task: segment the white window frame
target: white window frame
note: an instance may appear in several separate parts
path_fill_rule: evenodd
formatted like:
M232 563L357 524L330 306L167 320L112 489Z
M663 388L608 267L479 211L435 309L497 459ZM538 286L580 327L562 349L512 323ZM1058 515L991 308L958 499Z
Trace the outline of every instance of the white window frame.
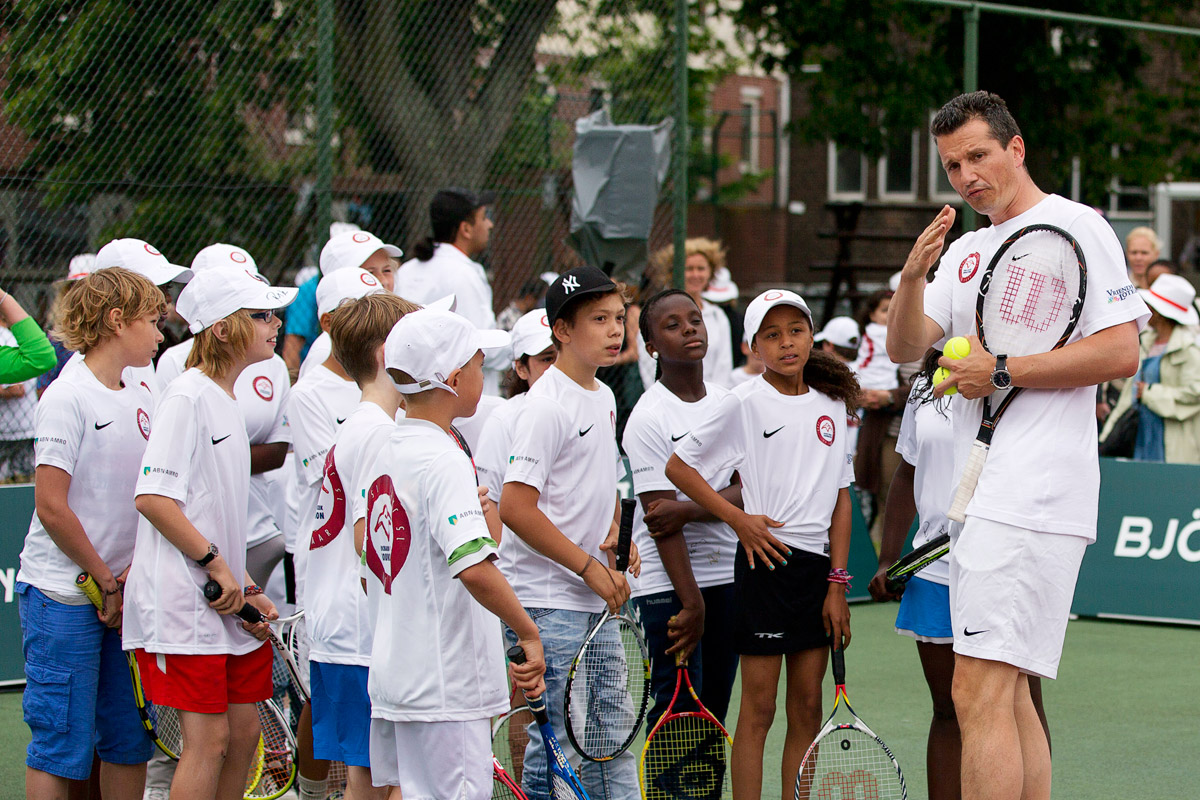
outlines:
M910 190L905 192L895 192L887 190L887 152L879 158L877 166L877 191L879 199L886 202L916 202L918 190L919 160L919 131L914 128L911 132L911 146Z
M745 115L749 106L750 155L749 161L741 160L741 141L739 141L739 169L742 174L754 173L759 171L760 156L760 126L762 91L758 86L741 86L740 91L740 108L742 112L742 125L738 134L743 136L747 126Z
M827 195L829 200L848 202L866 200L868 177L868 164L866 154L861 155L861 170L862 176L860 190L847 192L837 190L837 143L829 139L827 143Z

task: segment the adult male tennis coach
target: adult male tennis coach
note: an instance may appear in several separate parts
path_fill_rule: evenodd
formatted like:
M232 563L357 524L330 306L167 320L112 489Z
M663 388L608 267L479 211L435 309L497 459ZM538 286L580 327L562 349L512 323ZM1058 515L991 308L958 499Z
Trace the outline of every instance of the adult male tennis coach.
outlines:
M1051 781L1049 745L1030 698L1028 675L1055 678L1077 575L1086 545L1095 540L1099 479L1093 387L1100 382L1133 375L1138 363L1138 333L1149 313L1126 276L1122 247L1110 226L1091 208L1039 190L1025 166L1025 142L1003 99L983 90L955 97L938 112L931 125L941 163L956 192L978 213L988 216L992 226L966 234L947 248L932 284L925 277L940 255L956 212L946 205L912 247L889 311L887 350L893 362L917 361L931 346L953 336L968 336L972 354L961 360L942 359L952 376L941 388L956 385L967 402L955 415L955 482L961 474L982 417L982 398L1009 384L1025 388L997 424L991 450L963 525L953 525L951 552L951 610L956 658L953 695L962 734L962 795L973 800L1049 798ZM978 285L993 255L1008 236L1031 223L1050 224L1068 231L1081 245L1087 264L1087 294L1079 323L1065 347L1046 354L1000 359L985 350L974 335Z

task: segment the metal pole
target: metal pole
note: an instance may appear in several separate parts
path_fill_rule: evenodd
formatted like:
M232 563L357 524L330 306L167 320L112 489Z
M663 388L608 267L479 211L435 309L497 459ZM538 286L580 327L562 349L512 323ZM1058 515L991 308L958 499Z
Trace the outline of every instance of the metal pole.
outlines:
M674 217L674 249L673 282L676 287L682 289L684 285L685 246L687 231L688 180L687 175L689 148L687 57L688 51L688 9L687 0L676 0L675 31L675 94L676 108L675 112Z
M331 219L332 147L333 123L333 60L334 26L333 0L318 0L318 47L316 187L316 242L319 250L328 240Z
M978 88L978 53L980 10L978 5L971 5L966 10L964 16L964 66L963 89L964 93L975 92ZM964 202L962 213L962 220L963 230L969 232L975 230L978 226L977 214L969 205Z
M993 13L1113 27L1149 32L1200 37L1200 27L1186 27L1122 19L1007 5L973 0L911 0L925 4L964 9L972 9Z

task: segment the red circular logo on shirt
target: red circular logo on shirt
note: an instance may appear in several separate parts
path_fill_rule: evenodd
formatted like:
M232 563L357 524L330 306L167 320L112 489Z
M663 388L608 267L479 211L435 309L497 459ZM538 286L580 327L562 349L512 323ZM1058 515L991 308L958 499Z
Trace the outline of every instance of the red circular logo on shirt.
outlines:
M816 431L817 437L821 442L827 446L832 446L835 439L835 425L833 419L827 415L823 415L816 421Z
M137 412L137 420L139 429L143 436L148 440L151 430L150 417L144 410L139 408Z
M369 273L364 272L364 273L360 275L360 281L368 286L376 287L379 285L374 276Z
M770 291L763 295L763 299L767 301L772 301L783 297L783 293L780 291Z
M410 548L411 540L409 519L398 498L390 477L385 474L375 479L368 490L366 528L364 550L367 568L381 581L385 593L390 594L392 582L405 563Z
M969 282L975 275L980 265L980 254L976 252L967 256L960 264L959 270L960 276L960 282L965 283Z
M370 235L366 233L361 232L357 232L352 235L352 240L356 243L367 243L370 239Z
M161 256L161 253L151 245L148 243L144 243L144 250L153 256Z
M241 253L234 251L229 254L232 261L236 263L242 264L247 263L246 257Z
M267 376L258 376L253 380L252 385L255 392L259 397L265 401L270 401L273 397L273 383Z

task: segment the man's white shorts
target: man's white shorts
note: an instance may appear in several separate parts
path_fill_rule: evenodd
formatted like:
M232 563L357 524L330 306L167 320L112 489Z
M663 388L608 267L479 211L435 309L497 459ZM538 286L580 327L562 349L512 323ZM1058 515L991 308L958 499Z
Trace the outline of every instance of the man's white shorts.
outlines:
M400 786L404 800L488 800L492 793L492 772L490 720L427 722L397 722L373 717L371 722L369 747L372 783L376 786Z
M955 653L1012 664L1028 674L1054 679L1057 673L1076 582L1087 541L1077 536L1038 532L987 519L968 517L963 526L954 525L950 553L950 597Z

